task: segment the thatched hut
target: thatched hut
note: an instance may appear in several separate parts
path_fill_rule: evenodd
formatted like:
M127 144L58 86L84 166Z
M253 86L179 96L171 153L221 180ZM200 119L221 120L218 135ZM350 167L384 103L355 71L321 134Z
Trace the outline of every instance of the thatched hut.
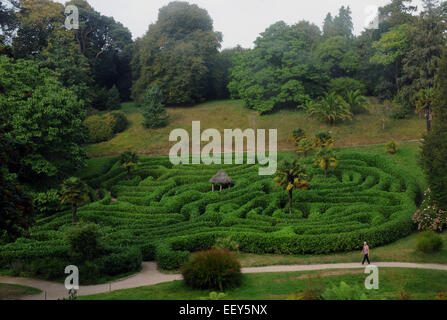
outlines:
M220 187L220 191L222 191L223 187L231 187L233 184L233 180L226 174L224 170L220 170L217 174L212 177L209 181L212 185L212 190L214 193L215 187L215 185L219 185Z

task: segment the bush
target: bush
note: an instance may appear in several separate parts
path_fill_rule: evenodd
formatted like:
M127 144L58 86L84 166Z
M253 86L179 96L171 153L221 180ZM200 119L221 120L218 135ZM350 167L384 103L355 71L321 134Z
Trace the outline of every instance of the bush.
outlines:
M420 233L417 240L416 245L417 250L418 250L424 253L432 253L440 251L443 245L443 241L440 235L436 234L434 231L427 231Z
M116 123L116 119L112 115L108 114L101 116L95 115L91 116L84 121L84 125L88 128L89 136L89 141L92 143L96 143L110 140L114 134L114 130Z
M433 200L431 191L429 188L424 194L424 199L421 205L419 210L417 210L413 217L413 222L417 224L419 231L430 231L442 232L447 226L447 211L441 210L435 201Z
M113 128L113 131L115 134L118 133L125 131L127 128L129 123L125 113L122 111L114 111L110 113L115 119L116 120L115 125Z
M343 78L338 78L334 79L329 82L329 91L333 91L342 96L348 91L354 91L359 90L363 95L365 92L365 85L360 81L347 77L341 77Z
M193 254L190 260L182 267L182 273L186 285L196 289L223 290L236 287L240 285L242 277L239 263L236 259L228 250L213 248L212 249Z
M399 148L399 147L396 141L392 140L392 141L385 145L385 149L387 153L392 154L396 154L398 152Z
M367 300L367 295L365 294L365 290L358 286L350 286L343 281L337 286L335 285L331 288L325 290L322 296L324 300Z
M108 89L107 103L106 101L107 109L110 110L117 110L121 108L121 104L120 95L118 90L116 86L114 85L109 91Z
M33 196L33 209L36 213L48 216L60 211L62 207L61 203L61 199L59 194L57 190L52 189L45 192L39 193L35 193L31 196Z
M232 237L221 237L216 239L215 246L216 248L225 249L229 251L238 252L239 252L239 243L231 238Z
M98 226L92 223L86 224L82 223L78 225L69 229L67 234L67 238L69 246L69 251L70 255L75 262L81 262L94 260L94 259L103 254L103 246L101 240L101 234Z

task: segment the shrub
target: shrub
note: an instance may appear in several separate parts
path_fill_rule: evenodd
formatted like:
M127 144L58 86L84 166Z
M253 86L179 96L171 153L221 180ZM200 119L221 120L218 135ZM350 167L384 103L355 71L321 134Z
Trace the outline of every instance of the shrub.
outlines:
M119 110L120 111L114 111L110 113L115 119L115 126L113 127L113 131L115 134L118 133L125 131L127 128L129 123L125 113L124 112Z
M359 90L363 95L365 92L365 85L361 82L357 80L347 77L344 77L340 78L332 79L329 83L329 91L331 91L335 92L340 95L344 95L347 91L354 91Z
M236 287L240 285L242 277L239 263L236 259L228 250L213 248L212 249L193 254L189 261L182 267L182 273L186 285L196 289L223 290Z
M45 192L37 193L33 194L33 209L36 213L48 216L57 212L61 210L62 206L61 205L61 199L59 194L57 190L52 189Z
M225 249L229 251L238 252L239 250L239 243L231 238L232 237L221 237L216 239L215 246L216 248Z
M436 234L434 231L427 231L420 233L417 240L416 245L417 250L418 250L424 253L432 253L440 251L443 245L443 241L440 235Z
M419 210L417 210L413 217L413 222L417 224L419 231L428 231L430 230L438 232L442 232L447 226L447 212L443 210L442 211L432 197L431 191L429 188L424 194L424 199L421 205Z
M343 281L337 286L335 285L330 288L326 289L322 295L324 300L368 300L366 295L364 289L358 286L350 286Z
M166 109L163 103L163 95L161 89L155 86L149 89L146 93L145 97L143 101L143 115L145 119L143 122L143 126L147 128L160 128L166 126L168 122L168 117Z
M447 291L442 291L438 292L435 298L435 300L447 300Z
M101 240L101 234L98 226L92 223L86 224L82 223L74 227L70 228L67 234L67 238L69 246L69 251L71 256L75 262L91 261L103 254L103 246Z
M114 85L109 91L108 89L107 103L106 101L107 109L110 110L115 110L120 109L121 105L120 95L118 90L116 86Z
M112 115L108 114L102 116L94 115L88 118L83 122L88 129L89 135L89 139L91 143L96 143L110 140L113 137L116 120Z
M398 152L399 148L399 147L396 141L392 140L392 141L385 145L385 149L387 153L392 154L396 154Z

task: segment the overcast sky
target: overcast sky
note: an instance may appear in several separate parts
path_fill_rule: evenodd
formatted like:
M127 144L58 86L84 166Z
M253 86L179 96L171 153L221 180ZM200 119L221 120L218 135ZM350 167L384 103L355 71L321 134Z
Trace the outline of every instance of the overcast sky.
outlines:
M360 33L371 15L372 8L381 6L390 2L392 0L191 0L187 2L196 4L200 7L206 9L214 21L214 29L223 33L223 48L233 47L239 44L245 47L252 47L254 39L270 25L281 20L287 23L292 24L304 19L312 22L321 27L328 11L335 15L342 5L349 5L353 13L353 20L356 35ZM113 17L131 30L134 39L143 35L147 30L149 25L157 20L158 10L170 2L170 0L87 0L93 7L104 15ZM414 4L419 5L421 0L413 0ZM57 0L57 1L65 4L65 0Z

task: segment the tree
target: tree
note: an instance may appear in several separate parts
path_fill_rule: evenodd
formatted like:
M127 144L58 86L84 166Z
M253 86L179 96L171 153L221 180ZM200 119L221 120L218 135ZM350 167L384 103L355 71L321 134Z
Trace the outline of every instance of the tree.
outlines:
M367 98L362 95L360 90L350 91L352 90L350 90L345 93L344 101L349 105L350 109L353 114L362 113L360 112L364 111L364 107L367 103Z
M326 122L331 125L335 124L336 121L341 120L352 120L352 114L349 107L342 97L332 92L327 94L317 102L313 102L307 106L307 113L312 117L316 117Z
M333 147L335 143L335 139L332 136L331 132L327 131L319 131L315 136L314 142L313 144L314 148L331 147Z
M75 5L79 10L79 29L74 31L75 42L82 53L89 61L93 76L99 88L112 88L115 84L119 91L121 99L125 100L129 99L132 79L130 61L131 63L132 48L133 44L131 32L120 23L115 21L112 17L103 16L92 7L84 0L70 0L65 5Z
M410 34L411 44L403 60L403 73L400 80L402 87L399 93L399 101L408 108L414 107L414 98L419 90L426 88L434 87L435 76L437 72L443 49L445 45L444 35L446 30L446 11L444 5L439 5L438 0L423 0L424 8Z
M11 43L13 35L16 30L18 26L18 21L16 13L17 8L19 5L16 0L3 0L0 4L0 49L4 45ZM2 49L0 53L1 54Z
M431 123L433 118L432 111L432 107L434 100L435 96L435 92L433 88L430 88L426 89L421 89L417 94L415 98L416 112L416 113L423 114L426 120L427 124L427 131L429 132L431 129Z
M64 87L68 88L77 95L78 99L84 101L86 106L90 106L92 102L93 96L97 93L92 89L94 86L94 81L88 59L81 52L74 39L74 34L63 29L59 29L52 32L47 40L48 44L43 48L41 52L36 58L40 68L47 68L53 71L53 75L61 82Z
M289 196L289 213L292 214L293 200L293 189L303 190L307 190L309 187L309 181L304 168L297 160L291 161L285 160L279 164L275 179L273 180L277 182L277 188L279 187L283 188L288 192Z
M324 169L324 177L327 178L328 176L328 170L335 169L338 163L337 163L335 151L330 147L323 147L319 149L315 155L314 160L314 164L319 167L323 169Z
M385 67L390 68L393 75L393 80L396 93L399 89L399 79L402 74L402 61L410 46L410 33L412 29L408 24L404 24L395 27L382 35L379 41L374 42L372 46L375 50L375 54L371 57L370 62L375 64L379 64Z
M108 92L107 104L107 108L110 110L117 110L121 108L120 94L115 84Z
M339 36L346 38L353 38L353 29L352 14L351 10L349 6L348 7L342 6L339 10L338 15L333 18L329 12L324 21L323 29L323 33L324 37L329 38Z
M40 187L50 182L57 182L77 171L84 166L87 155L83 146L87 140L87 132L82 123L85 117L84 105L72 91L64 87L53 77L48 69L39 69L38 64L32 61L19 60L13 61L5 56L0 56L0 114L8 119L12 130L9 134L19 141L22 146L22 152L14 168L14 173L18 174L19 181L33 183L39 181Z
M131 178L131 169L137 164L138 160L138 156L135 152L128 150L121 155L120 159L120 163L123 167L127 169L127 174L129 181Z
M432 129L424 136L424 140L421 152L421 164L425 174L435 203L443 210L447 210L447 168L445 164L447 163L447 53L444 53L440 64L439 71L437 77L435 89L435 98L432 107L435 115Z
M232 97L237 97L243 99L247 107L254 109L262 114L283 108L295 108L303 105L308 101L321 95L324 91L324 87L327 79L326 74L322 71L313 54L314 49L321 39L321 32L317 26L304 21L292 26L280 21L267 28L255 42L255 48L244 52L235 56L231 79L229 86Z
M297 153L301 156L305 158L306 158L308 153L313 150L313 145L309 138L305 137L304 136L297 144Z
M76 225L78 221L77 212L77 208L83 205L87 201L89 197L89 193L88 186L82 181L78 178L72 177L65 180L61 186L61 191L60 189L61 197L61 201L64 205L64 203L68 203L72 205L72 224Z
M163 127L167 125L168 119L168 115L165 107L163 104L163 95L161 90L157 86L153 86L147 91L142 104L143 112L144 119L143 124L144 127L153 129Z
M62 27L65 19L64 14L64 7L62 4L48 0L19 0L20 8L17 14L19 25L16 35L13 40L14 54L16 58L25 58L39 54L43 48L47 46L49 37L53 31Z
M11 128L6 118L0 115L0 206L1 210L0 219L0 244L4 242L10 242L15 240L19 237L28 235L29 229L34 221L33 216L33 212L32 199L30 195L19 183L16 175L9 172L9 167L13 164L17 157L19 145L13 136L10 135Z
M146 35L136 41L132 63L134 82L132 89L132 97L140 104L145 95L146 89L155 85L161 88L165 94L162 101L168 105L194 104L206 100L213 90L213 77L212 68L216 61L222 38L221 34L213 30L213 22L207 11L189 3L176 1L160 9L157 22L151 25Z
M351 40L342 36L335 36L337 37L332 37L319 44L315 51L315 56L318 62L325 71L329 74L331 78L350 77L354 75L361 67L361 62Z

